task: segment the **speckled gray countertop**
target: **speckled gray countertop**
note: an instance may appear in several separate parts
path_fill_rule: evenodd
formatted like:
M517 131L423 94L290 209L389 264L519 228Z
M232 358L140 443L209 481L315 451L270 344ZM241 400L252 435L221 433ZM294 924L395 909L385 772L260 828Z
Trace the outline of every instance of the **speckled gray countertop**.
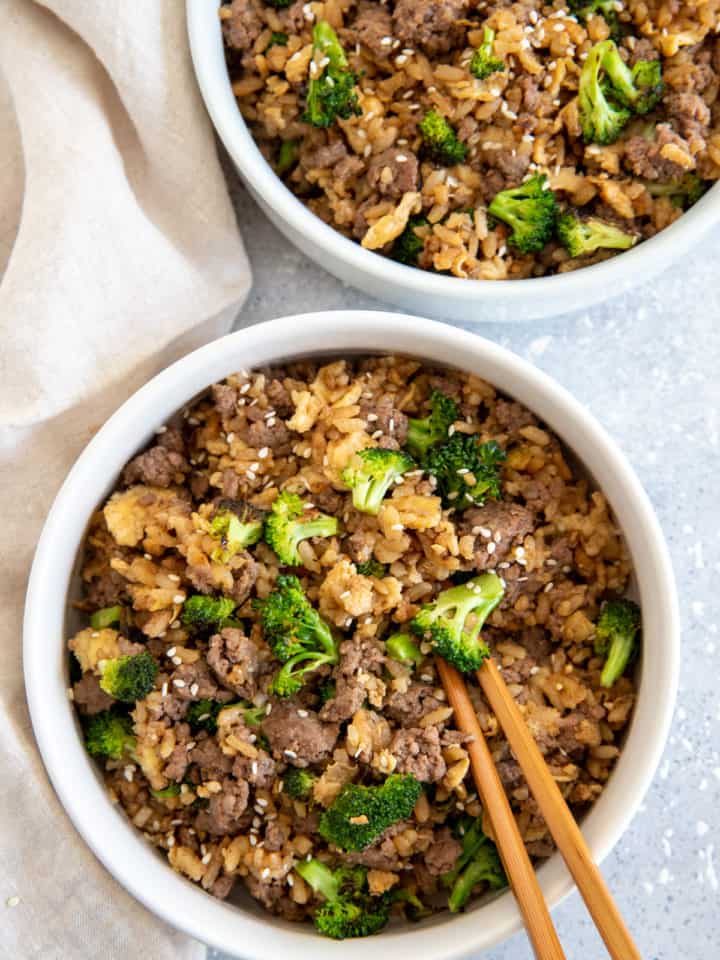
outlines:
M607 304L552 320L519 325L478 324L472 329L523 356L557 379L588 407L615 438L636 469L658 513L670 547L679 589L683 627L683 665L678 703L669 744L644 806L602 868L646 960L716 960L720 955L720 653L720 591L717 586L720 573L720 270L719 265L720 231L713 232L687 262L657 280ZM236 324L240 327L282 315L328 309L388 308L332 278L297 251L272 227L232 176L231 187L254 273L254 288ZM574 894L553 913L568 960L599 960L607 956L578 895ZM532 951L522 933L483 955L483 960L528 960Z

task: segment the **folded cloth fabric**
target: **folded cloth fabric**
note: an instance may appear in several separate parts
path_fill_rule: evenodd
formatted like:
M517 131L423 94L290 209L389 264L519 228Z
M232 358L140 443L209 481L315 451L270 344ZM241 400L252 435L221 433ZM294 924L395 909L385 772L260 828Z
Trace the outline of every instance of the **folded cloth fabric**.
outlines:
M167 928L118 887L78 837L55 798L35 748L24 699L21 666L22 601L33 550L48 507L70 464L98 426L128 394L164 364L227 329L250 286L250 272L215 152L213 137L192 74L181 0L131 4L110 0L0 0L0 337L0 473L2 477L0 623L0 917L0 957L74 960L136 957L181 960L203 956L202 946Z

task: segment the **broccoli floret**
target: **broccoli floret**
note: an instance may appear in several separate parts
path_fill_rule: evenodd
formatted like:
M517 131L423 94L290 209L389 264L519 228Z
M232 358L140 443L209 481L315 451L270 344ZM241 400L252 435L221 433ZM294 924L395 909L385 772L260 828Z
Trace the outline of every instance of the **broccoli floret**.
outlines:
M585 141L606 145L616 141L627 123L632 113L645 114L654 108L662 95L663 87L660 61L639 61L630 69L623 61L616 45L612 40L605 40L592 47L585 62L580 78L578 98L580 121Z
M275 169L278 174L281 175L287 172L294 167L297 161L299 153L298 142L293 140L286 140L282 142L279 151Z
M595 653L606 656L606 660L601 676L601 685L609 688L623 675L631 659L637 651L638 645L637 637L641 624L640 608L631 600L608 601L603 607L596 626L595 639Z
M119 760L127 753L131 752L135 746L135 740L131 718L126 715L119 714L112 710L107 710L89 717L84 726L86 750L93 756L104 756L114 760Z
M570 213L566 213L558 219L557 229L558 237L572 257L577 257L590 254L602 248L623 250L632 247L635 243L637 238L631 234L626 233L617 227L598 218L593 217L583 220Z
M568 6L580 24L585 24L590 16L594 14L604 18L610 30L610 37L617 41L621 38L624 28L618 16L618 9L616 0L569 0Z
M217 721L221 711L230 707L238 706L238 703L224 703L206 698L191 703L188 707L184 718L194 732L203 729L207 730L209 734L215 734L218 728ZM259 725L265 717L266 711L264 706L257 707L240 701L240 705L244 706L243 717L247 726L254 727Z
M685 210L693 205L702 197L709 187L709 182L704 181L693 173L687 173L682 178L666 183L649 182L644 185L652 197L669 197L673 205Z
M355 88L356 80L355 74L349 69L346 55L336 33L327 21L321 20L316 23L313 29L313 44L314 54L322 53L321 61L327 61L325 67L317 72L310 80L307 93L306 108L303 119L317 127L326 128L332 125L337 118L346 119L362 113Z
M265 539L275 552L282 563L289 566L301 566L302 561L297 548L300 542L311 537L329 537L335 535L338 529L337 518L323 514L313 509L307 509L302 499L296 494L283 490L273 502L270 514L265 524Z
M418 646L410 634L406 633L395 633L386 639L385 644L386 653L395 660L407 664L417 665L423 660L423 656Z
M424 216L419 215L410 217L404 229L394 242L390 251L390 256L393 260L409 266L416 266L420 255L424 248L424 238L418 235L417 229L429 226L429 222Z
M314 784L317 779L316 775L306 769L302 768L290 767L283 776L283 790L290 798L298 800L306 800L312 796Z
M191 703L187 709L184 720L190 725L193 732L203 729L207 730L211 735L217 733L217 717L224 704L214 700L205 698Z
M387 573L387 567L372 557L370 560L356 564L356 569L359 574L380 579L384 578Z
M257 706L250 704L243 710L243 718L246 725L251 728L260 726L266 715L266 709L265 705Z
M485 883L492 889L500 889L508 884L496 847L482 831L480 821L464 818L459 829L462 845L462 849L452 870L442 876L441 880L443 885L450 888L448 905L451 912L459 912L466 904L476 886L481 883Z
M432 914L434 911L423 903L414 891L406 887L392 889L390 896L391 904L400 903L407 919L413 922L418 921Z
M100 682L101 689L115 699L125 702L134 702L144 698L153 689L158 670L158 665L150 653L145 651L136 655L128 655L106 660L100 662L101 677Z
M410 455L403 452L382 448L369 448L356 453L350 465L342 472L342 480L352 491L353 506L360 512L375 515L379 512L384 496L395 480L416 466Z
M212 558L215 562L226 563L237 553L260 540L263 530L264 513L243 501L226 500L221 502L210 524L211 535L220 541L220 546L213 551Z
M487 618L501 601L504 594L504 587L501 579L493 573L484 573L461 585L450 588L442 592L430 603L424 606L411 622L413 632L431 642L436 652L462 672L476 671L489 655L488 647L480 638L480 633Z
M168 799L179 796L181 791L179 783L171 782L168 786L160 790L156 790L150 789L153 796L159 799Z
M311 887L315 893L323 897L324 901L314 912L314 922L319 932L334 939L343 939L367 936L377 932L385 926L389 917L390 900L387 896L371 897L367 887L367 868L358 866L354 867L342 866L334 870L320 861L312 859L296 863L295 870Z
M274 46L286 46L288 42L288 34L281 31L272 31L268 45L266 48L266 52Z
M605 50L601 61L613 94L621 104L637 114L644 115L651 111L658 103L663 93L662 67L659 60L640 60L631 69L625 64L616 45L612 40L604 41Z
M421 418L409 418L406 445L410 454L422 463L429 450L447 439L449 428L458 418L459 414L457 404L454 400L438 390L434 390L431 395L429 403L430 409L428 416Z
M122 607L118 605L115 606L103 608L93 613L90 618L90 624L93 629L99 630L107 628L120 623Z
M512 231L508 238L508 243L515 247L522 253L527 254L540 251L552 236L557 212L557 204L554 192L546 187L546 179L544 175L535 175L517 187L507 189L496 194L488 208L489 213L509 226Z
M362 851L391 825L410 816L414 807L422 792L422 786L412 774L392 774L379 786L346 785L336 799L321 817L318 830L325 840L346 851Z
M477 78L482 80L486 78L494 72L501 72L505 70L505 65L503 61L493 55L493 46L495 35L495 31L486 26L483 31L483 39L481 44L474 52L470 65L470 72Z
M419 125L419 131L422 137L426 153L437 163L450 166L461 163L465 160L467 148L458 138L455 131L446 118L434 110L430 110L425 115Z
M224 597L215 597L197 594L189 597L184 603L181 616L181 621L184 625L196 630L214 630L223 626L232 613L235 607L235 603L232 599Z
M443 499L444 505L461 511L472 505L481 505L489 499L499 499L501 492L501 466L507 455L494 440L479 444L473 435L454 433L447 442L429 452L424 465L426 471L435 477L437 488Z
M270 690L278 696L287 697L299 691L304 683L305 675L324 664L336 664L338 659L338 649L330 629L309 602L296 576L280 575L275 588L264 601L257 601L265 639L283 666L273 679Z
M611 41L604 41L592 47L586 59L580 76L578 94L579 120L585 141L606 145L614 143L619 137L630 117L630 111L621 104L613 102L611 90L606 82L604 70L604 58Z

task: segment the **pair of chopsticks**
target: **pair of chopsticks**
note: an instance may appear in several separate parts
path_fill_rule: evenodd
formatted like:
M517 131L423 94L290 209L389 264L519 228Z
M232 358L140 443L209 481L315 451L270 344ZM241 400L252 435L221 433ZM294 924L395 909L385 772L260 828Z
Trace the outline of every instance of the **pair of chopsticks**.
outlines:
M477 672L477 679L505 735L552 835L580 892L613 960L641 960L640 955L576 823L495 663L488 658ZM534 871L461 674L440 657L436 657L436 665L450 704L453 708L457 728L475 738L465 746L470 757L473 778L495 834L496 845L525 923L526 930L538 960L564 960L564 954Z

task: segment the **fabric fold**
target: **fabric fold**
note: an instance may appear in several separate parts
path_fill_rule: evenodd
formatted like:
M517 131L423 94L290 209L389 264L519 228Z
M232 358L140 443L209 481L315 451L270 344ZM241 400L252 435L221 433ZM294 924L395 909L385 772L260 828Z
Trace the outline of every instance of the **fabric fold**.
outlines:
M0 630L0 761L6 774L0 781L0 857L3 918L0 957L54 960L147 956L157 960L200 960L205 948L154 918L115 883L74 831L51 788L34 743L24 698L21 649L23 599L33 551L47 510L70 465L98 427L131 392L174 359L228 330L250 288L250 271L216 153L213 133L194 80L186 35L184 4L170 0L138 5L101 0L0 0L0 134L4 148L0 157L0 455L3 499L0 550L3 559L0 598L4 615Z

